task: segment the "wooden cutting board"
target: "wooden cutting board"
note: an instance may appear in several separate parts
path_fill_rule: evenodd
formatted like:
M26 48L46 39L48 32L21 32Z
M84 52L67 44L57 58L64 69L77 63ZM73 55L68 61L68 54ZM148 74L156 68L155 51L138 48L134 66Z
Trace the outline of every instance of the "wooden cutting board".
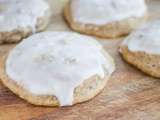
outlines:
M8 89L6 88L0 83L0 120L160 120L160 79L155 79L144 74L135 68L127 64L123 61L118 53L118 47L121 42L123 38L119 39L113 40L100 40L105 49L114 57L116 64L117 68L112 77L109 81L103 92L93 99L91 101L76 105L72 107L57 108L51 107L40 107L32 105L21 99L15 95ZM67 0L50 0L50 4L52 7L53 15L50 26L49 26L48 30L53 30L66 31L70 30L65 23L60 14L61 9L62 10L63 6ZM151 19L160 18L160 0L150 0L148 2L149 10L149 14ZM2 45L0 48L0 56L4 55L8 51L16 45Z

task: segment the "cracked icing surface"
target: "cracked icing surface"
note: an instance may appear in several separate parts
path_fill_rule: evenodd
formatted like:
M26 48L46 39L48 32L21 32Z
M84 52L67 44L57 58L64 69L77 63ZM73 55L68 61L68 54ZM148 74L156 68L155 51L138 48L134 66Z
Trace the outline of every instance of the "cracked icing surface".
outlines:
M35 28L37 23L37 19L40 17L41 17L45 16L45 12L49 10L49 8L48 3L44 0L29 0L31 1L23 0L0 0L0 32L6 32L14 30L20 28L31 27L33 32L35 32Z
M72 0L71 3L71 7L72 15L74 20L81 23L88 24L102 25L113 22L118 21L125 19L129 17L140 17L144 16L146 12L146 8L145 1L143 0Z
M111 59L109 55L105 56L102 52L102 46L93 38L75 33L69 32L43 32L45 33L40 33L32 36L28 38L23 41L11 51L7 59L6 64L6 72L9 77L30 92L37 95L55 95L60 102L60 106L72 105L74 89L80 85L81 85L83 81L95 75L99 75L103 79L105 75L109 75L113 72L114 68L110 60Z

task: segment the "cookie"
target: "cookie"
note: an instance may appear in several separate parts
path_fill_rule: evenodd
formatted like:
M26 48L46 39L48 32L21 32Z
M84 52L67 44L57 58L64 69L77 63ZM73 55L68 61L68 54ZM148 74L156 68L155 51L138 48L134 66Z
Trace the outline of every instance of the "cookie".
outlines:
M83 102L89 100L98 94L105 86L107 81L110 77L115 68L115 66L112 58L93 37L86 36L71 32L42 32L34 35L24 40L19 44L7 55L0 60L0 77L3 84L20 97L35 105L54 106L69 106L74 104Z
M133 65L145 73L154 77L160 77L160 22L159 20L155 20L148 23L134 32L126 38L123 42L120 47L120 52L122 55L124 59L124 60Z
M76 31L82 33L96 36L104 38L113 38L121 36L126 35L146 21L147 15L146 5L144 0L106 0L91 0L93 1L85 0L71 0L66 6L64 10L64 17L71 28Z
M47 26L49 22L50 14L49 6L47 2L43 0L33 0L29 1L25 0L3 0L5 1L0 1L0 41L1 45L3 43L13 43L17 42L30 35L33 33L43 31Z

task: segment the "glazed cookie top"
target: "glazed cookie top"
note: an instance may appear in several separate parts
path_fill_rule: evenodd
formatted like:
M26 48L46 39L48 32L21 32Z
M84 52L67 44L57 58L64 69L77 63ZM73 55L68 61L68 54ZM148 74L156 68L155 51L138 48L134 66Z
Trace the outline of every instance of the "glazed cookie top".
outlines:
M139 51L148 53L153 54L160 54L160 20L154 20L156 21L152 21L143 26L134 32L126 38L122 44L123 45L129 46L128 47L129 50L134 52L135 51Z
M72 0L71 3L71 9L73 20L81 23L88 24L103 25L109 23L122 20L127 18L130 17L141 17L145 15L146 9L145 1L143 0Z
M97 75L104 79L105 74L109 76L114 70L114 66L112 62L112 58L106 53L106 57L102 52L102 46L94 39L90 37L81 35L76 33L68 32L43 32L45 33L40 33L32 36L28 38L23 41L11 51L7 59L6 64L6 72L9 77L24 88L30 92L37 95L55 95L58 99L60 101L60 105L63 106L68 105L72 105L74 89L80 85L85 80L93 76L93 75Z
M49 7L45 0L11 0L0 0L0 31L2 32L6 32L14 30L17 30L19 28L31 27L33 32L35 32L35 28L37 23L37 19L45 15L45 12L49 10Z

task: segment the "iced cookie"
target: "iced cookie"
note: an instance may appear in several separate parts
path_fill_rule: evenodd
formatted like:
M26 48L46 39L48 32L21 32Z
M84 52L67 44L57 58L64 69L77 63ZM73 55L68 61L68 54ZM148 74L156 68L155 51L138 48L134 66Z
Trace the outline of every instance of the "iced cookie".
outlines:
M25 0L0 0L0 43L10 43L17 42L30 35L35 32L39 32L44 30L49 22L50 12L48 3L44 0L29 0L31 1Z
M125 60L129 63L135 66L144 72L152 76L156 77L160 77L160 21L158 20L156 20L148 23L134 32L124 40L120 47L120 52Z
M92 98L98 94L105 86L107 81L111 75L114 70L114 64L113 60L107 52L105 52L101 45L94 39L90 37L81 35L76 33L68 32L45 32L43 33L36 34L24 40L12 50L7 56L0 60L0 77L4 85L8 87L12 91L20 97L35 105L54 106L68 106L86 101Z
M145 22L146 18L146 5L144 0L71 0L66 6L64 11L64 15L66 20L71 28L76 31L87 34L94 35L100 37L112 38L117 37L128 34L129 33L134 29L141 25L141 24Z

